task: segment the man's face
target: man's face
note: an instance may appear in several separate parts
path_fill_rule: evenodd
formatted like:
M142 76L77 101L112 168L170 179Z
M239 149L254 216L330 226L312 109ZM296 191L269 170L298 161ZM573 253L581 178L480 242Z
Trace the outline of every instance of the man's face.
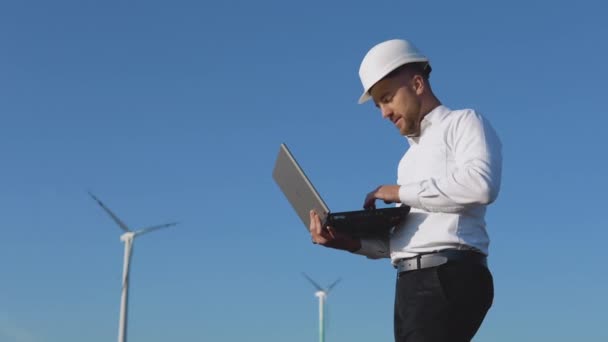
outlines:
M406 73L402 73L392 77L383 79L374 85L370 92L374 102L381 111L383 118L389 119L398 129L401 135L411 137L420 136L421 107L422 81L419 76L415 77L410 76Z

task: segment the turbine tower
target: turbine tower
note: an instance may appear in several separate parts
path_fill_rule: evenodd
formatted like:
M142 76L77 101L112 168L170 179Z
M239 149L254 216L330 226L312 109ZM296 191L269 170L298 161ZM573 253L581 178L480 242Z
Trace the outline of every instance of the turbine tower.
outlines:
M133 244L135 237L157 230L173 226L177 224L176 222L152 226L133 231L124 223L108 208L95 196L90 191L89 194L104 210L124 232L119 239L125 243L123 266L122 286L119 325L118 342L127 342L127 324L128 302L129 279L130 265L133 248Z
M317 290L314 295L319 298L319 342L325 342L324 316L324 306L325 300L327 296L331 290L341 279L339 278L326 288L323 288L306 274L302 272L302 274Z

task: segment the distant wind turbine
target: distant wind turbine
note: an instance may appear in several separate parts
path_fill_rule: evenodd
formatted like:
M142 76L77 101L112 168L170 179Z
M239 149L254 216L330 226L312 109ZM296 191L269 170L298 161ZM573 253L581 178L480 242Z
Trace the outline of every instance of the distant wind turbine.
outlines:
M302 274L317 290L315 296L319 298L319 342L325 342L324 316L324 303L327 296L334 286L339 283L341 279L339 278L326 288L323 288L306 274L302 272Z
M133 231L124 223L108 208L95 196L90 191L89 194L104 210L124 232L119 239L125 243L123 266L122 288L119 324L118 342L127 342L127 323L128 301L129 277L129 269L133 248L134 237L141 235L157 230L173 226L177 224L176 222L152 226Z

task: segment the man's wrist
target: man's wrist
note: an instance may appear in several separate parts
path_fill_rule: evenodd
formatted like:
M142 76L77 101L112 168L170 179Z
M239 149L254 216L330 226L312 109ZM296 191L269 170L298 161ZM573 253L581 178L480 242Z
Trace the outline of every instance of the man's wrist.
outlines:
M395 203L399 203L400 201L400 192L401 186L399 185L393 185L391 188L391 202Z

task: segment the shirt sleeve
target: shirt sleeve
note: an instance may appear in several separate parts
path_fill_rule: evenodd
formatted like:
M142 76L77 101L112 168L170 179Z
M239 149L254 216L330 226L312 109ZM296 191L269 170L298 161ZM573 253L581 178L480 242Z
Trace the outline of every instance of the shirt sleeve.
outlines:
M420 181L402 185L399 190L399 196L402 203L431 212L460 212L472 205L483 205L491 203L496 199L500 188L502 163L501 143L496 133L489 123L476 113L471 110L452 121L446 131L446 140L448 149L451 149L455 160L455 166L444 178L430 178Z
M361 249L352 253L366 256L370 259L390 258L389 243L388 239L361 239Z

